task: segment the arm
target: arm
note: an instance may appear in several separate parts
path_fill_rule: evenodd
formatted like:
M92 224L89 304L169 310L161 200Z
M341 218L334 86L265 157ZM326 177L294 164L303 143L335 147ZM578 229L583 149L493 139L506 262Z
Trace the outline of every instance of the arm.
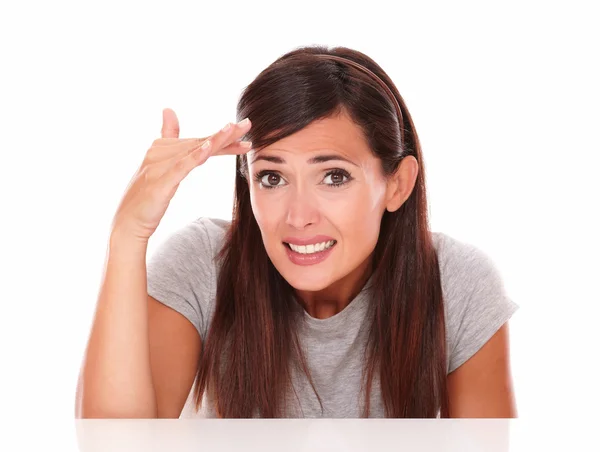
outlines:
M479 351L458 368L448 375L449 407L450 418L517 418L517 412L510 367L509 333L507 321Z
M180 313L153 298L148 296L150 359L152 378L154 384L157 406L157 418L178 418L184 406L194 381L198 366L201 349L201 341L199 333L191 322Z
M178 417L194 377L200 346L199 335L192 324L180 314L156 301L147 295L146 256L146 246L118 239L115 234L110 240L103 283L101 288L91 332L77 387L75 414L77 418L139 418Z

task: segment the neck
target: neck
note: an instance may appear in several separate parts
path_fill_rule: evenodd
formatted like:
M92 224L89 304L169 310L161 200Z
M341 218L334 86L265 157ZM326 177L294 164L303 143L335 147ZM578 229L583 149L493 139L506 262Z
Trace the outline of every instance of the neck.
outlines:
M322 319L328 318L342 311L359 293L363 288L370 276L372 271L372 260L370 255L364 262L351 272L339 280L324 289L317 291L307 291L295 290L296 295L306 311L311 317Z

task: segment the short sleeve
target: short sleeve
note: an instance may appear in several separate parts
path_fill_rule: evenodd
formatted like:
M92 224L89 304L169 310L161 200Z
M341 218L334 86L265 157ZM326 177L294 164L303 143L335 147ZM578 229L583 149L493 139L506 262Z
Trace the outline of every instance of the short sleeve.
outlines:
M520 308L507 294L500 270L488 254L474 245L457 240L443 233L439 241L438 254L445 307L448 354L448 374L458 368L476 353L513 315Z
M207 322L208 314L215 296L215 287L214 248L207 230L208 219L200 218L191 222L173 233L160 243L147 263L147 290L149 295L180 313L193 324L203 340L208 327Z

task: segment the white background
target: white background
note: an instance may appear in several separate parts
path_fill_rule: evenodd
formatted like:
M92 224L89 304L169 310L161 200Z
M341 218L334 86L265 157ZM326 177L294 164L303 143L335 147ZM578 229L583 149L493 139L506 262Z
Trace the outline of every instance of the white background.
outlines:
M173 107L180 119L182 137L206 136L234 119L236 102L243 88L273 60L296 47L309 44L341 45L358 49L375 59L394 80L412 115L424 152L432 228L477 245L492 256L503 276L508 293L521 307L511 321L512 366L520 418L560 417L583 419L598 418L598 315L599 225L598 216L599 113L598 20L593 1L545 2L385 2L372 0L359 4L329 1L285 3L241 2L25 2L0 7L1 69L0 73L1 183L0 285L1 415L10 432L31 442L60 441L64 450L75 446L72 425L76 382L96 304L111 220L125 188L152 141L160 135L162 108ZM173 231L200 216L230 218L234 175L234 157L216 157L194 171L182 183L150 245L149 254ZM44 419L44 434L31 433L20 420Z

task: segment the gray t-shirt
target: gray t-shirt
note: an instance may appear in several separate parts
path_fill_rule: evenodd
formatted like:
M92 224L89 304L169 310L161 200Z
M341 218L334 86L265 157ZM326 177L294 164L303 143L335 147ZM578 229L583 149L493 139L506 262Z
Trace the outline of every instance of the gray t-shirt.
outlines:
M312 318L307 312L299 334L313 381L323 403L323 413L316 396L305 375L298 371L292 371L293 384L301 404L286 413L286 417L357 418L361 416L363 398L359 395L363 368L362 353L368 335L366 317L369 295L369 288L364 288L342 311L327 319ZM448 353L447 366L449 374L474 355L515 312L520 307L507 296L500 273L488 255L473 245L460 241L440 232L432 232L434 244L438 254L445 308ZM148 294L185 316L196 328L204 342L214 310L218 270L213 259L222 246L225 232L230 223L220 219L198 218L173 233L159 245L147 263ZM193 386L180 417L217 417L211 401L205 394L200 411L196 413L193 404ZM385 417L379 382L375 375L372 387L370 417Z

